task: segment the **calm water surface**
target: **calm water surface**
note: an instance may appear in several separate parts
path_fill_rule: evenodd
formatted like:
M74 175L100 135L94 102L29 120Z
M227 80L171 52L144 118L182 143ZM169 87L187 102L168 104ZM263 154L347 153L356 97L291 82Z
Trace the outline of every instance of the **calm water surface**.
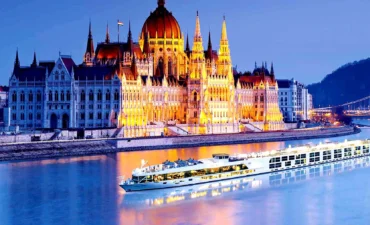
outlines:
M150 165L160 163L167 159L172 160L191 158L207 158L213 153L242 153L283 148L289 145L305 144L310 142L315 143L328 140L337 141L370 137L370 129L364 129L362 133L345 137L333 138L323 140L295 141L193 148L111 154L99 156L66 158L20 162L0 163L0 224L167 224L305 224L310 225L333 224L346 224L353 225L370 224L370 159L347 162L340 165L328 167L332 170L317 172L308 169L304 172L293 172L294 179L284 183L279 177L275 182L271 175L264 175L219 187L192 186L176 190L155 191L125 194L118 186L118 176L130 176L132 170L140 166L141 159L147 159Z

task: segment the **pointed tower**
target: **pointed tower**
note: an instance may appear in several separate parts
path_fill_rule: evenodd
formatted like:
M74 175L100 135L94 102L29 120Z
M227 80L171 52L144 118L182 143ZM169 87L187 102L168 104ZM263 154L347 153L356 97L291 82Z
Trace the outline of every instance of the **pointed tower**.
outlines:
M109 26L107 22L106 33L105 43L110 43L109 27Z
M185 52L189 59L190 59L190 55L191 51L190 52L189 38L188 34L187 33L186 45Z
M36 52L34 52L33 61L31 65L31 67L35 68L35 67L39 66L37 65Z
M212 62L212 50L213 52L212 47L211 37L211 33L209 30L208 41L207 55L207 59L208 57Z
M188 114L187 123L192 124L200 124L200 127L203 129L208 120L206 113L207 112L205 108L208 104L205 103L204 93L205 93L204 87L206 82L207 76L205 58L203 44L200 27L200 21L198 11L197 13L196 20L196 24L192 51L190 55L190 62L189 69L190 75L188 83L188 94L189 92L188 105L189 112ZM205 133L205 130L201 131L200 129L199 133Z
M220 44L218 62L218 68L217 70L219 75L225 75L231 80L233 79L232 66L232 64L230 52L228 38L227 34L226 21L225 17L224 17L222 26L222 30Z
M131 28L131 23L129 20L129 28L127 40L128 46L128 50L132 55L133 47L133 42Z
M272 62L271 64L270 74L273 82L274 80L275 82L275 79L274 66Z
M89 27L89 31L87 45L86 51L84 57L84 64L90 66L92 65L95 54L93 41L91 25L91 21L90 20Z
M15 59L13 73L16 73L14 72L20 68L20 62L18 53L18 49L17 48L16 54L16 58Z
M193 79L200 79L205 77L206 76L205 65L205 60L204 53L203 42L201 34L200 23L199 14L197 11L196 21L196 25L193 43L192 51L190 59L190 78Z

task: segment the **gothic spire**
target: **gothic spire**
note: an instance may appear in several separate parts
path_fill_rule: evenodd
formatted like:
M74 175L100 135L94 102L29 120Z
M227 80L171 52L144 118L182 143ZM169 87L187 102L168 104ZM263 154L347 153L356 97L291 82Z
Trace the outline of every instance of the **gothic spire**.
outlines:
M14 66L14 72L15 70L20 68L20 62L18 53L18 49L17 48L16 55Z
M105 41L106 43L110 43L109 27L108 23L107 22L106 33L106 37Z
M95 53L94 47L93 40L91 25L91 20L89 23L89 30L87 44L85 55L85 58L84 62L92 62L93 57L94 59Z
M208 43L208 51L212 51L212 46L211 37L211 33L209 30Z
M197 38L201 37L201 33L200 24L199 14L197 10L196 22L195 35L193 35Z
M128 37L127 41L128 45L128 51L132 53L133 49L133 42L131 28L131 23L129 20L129 26Z
M31 65L31 67L37 67L37 61L36 56L36 52L34 52L33 61Z
M271 67L270 74L273 75L274 75L274 67L273 63L271 63Z
M211 33L209 30L208 43L208 47L207 52L208 56L212 61L212 46L211 37Z
M228 40L227 34L226 21L225 17L224 15L222 27L222 31L221 40L225 41Z
M190 52L189 37L187 32L186 44L185 53L186 53L189 58L190 56Z

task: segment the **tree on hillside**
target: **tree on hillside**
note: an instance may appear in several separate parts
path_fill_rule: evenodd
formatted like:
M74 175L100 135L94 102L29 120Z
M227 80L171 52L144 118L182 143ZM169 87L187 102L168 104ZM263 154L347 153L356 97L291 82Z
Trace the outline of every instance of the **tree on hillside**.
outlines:
M346 125L348 125L352 124L352 117L345 115L344 110L345 109L341 106L340 106L338 107L337 107L332 110L335 117L338 121Z

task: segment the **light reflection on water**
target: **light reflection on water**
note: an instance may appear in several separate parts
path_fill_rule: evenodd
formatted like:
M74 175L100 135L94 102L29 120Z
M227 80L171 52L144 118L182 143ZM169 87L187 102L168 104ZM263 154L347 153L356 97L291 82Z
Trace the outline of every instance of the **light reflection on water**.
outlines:
M143 192L138 195L127 194L119 187L117 177L122 176L130 176L133 169L140 166L141 159L146 159L151 164L161 163L167 159L172 160L192 158L208 158L214 153L243 153L277 149L290 145L298 145L310 142L315 143L327 140L309 140L255 144L203 147L197 148L121 153L98 156L78 157L20 162L0 163L0 224L181 224L313 224L363 224L370 219L367 212L370 211L370 185L368 179L369 168L364 168L344 173L332 173L310 178L310 173L306 174L307 179L301 180L296 176L295 181L284 184L271 185L270 177L255 177L250 181L198 190L198 186L186 187L183 193L174 193L172 197L167 195L175 191L166 192ZM369 138L370 130L364 130L362 133L346 137L348 139ZM341 142L344 137L326 139ZM350 207L357 210L350 213L345 210Z

